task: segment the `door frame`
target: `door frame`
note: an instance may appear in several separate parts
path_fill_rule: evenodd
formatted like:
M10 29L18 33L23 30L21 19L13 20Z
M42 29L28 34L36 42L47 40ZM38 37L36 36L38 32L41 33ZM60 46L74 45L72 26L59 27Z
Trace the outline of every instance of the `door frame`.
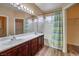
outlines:
M0 14L0 16L6 17L6 35L9 36L9 23L10 25L9 20L9 16L4 15Z
M62 7L63 19L63 51L66 55L67 53L67 16L66 12L68 8L69 8L76 3L71 3L69 4L63 8Z
M14 18L14 35L16 35L16 29L15 20L18 19L23 19L23 34L24 32L24 28L25 22L25 18L15 17Z

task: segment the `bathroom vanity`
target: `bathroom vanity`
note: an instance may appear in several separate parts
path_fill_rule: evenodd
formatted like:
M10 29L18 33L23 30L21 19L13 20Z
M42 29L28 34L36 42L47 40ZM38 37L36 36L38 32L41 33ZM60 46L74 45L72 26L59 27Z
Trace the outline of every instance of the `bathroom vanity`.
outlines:
M37 52L41 50L44 45L44 35L40 33L36 34L33 34L29 35L31 34L25 35L27 34L20 35L16 35L16 37L15 35L16 39L12 41L8 41L4 43L0 44L0 56L34 56Z

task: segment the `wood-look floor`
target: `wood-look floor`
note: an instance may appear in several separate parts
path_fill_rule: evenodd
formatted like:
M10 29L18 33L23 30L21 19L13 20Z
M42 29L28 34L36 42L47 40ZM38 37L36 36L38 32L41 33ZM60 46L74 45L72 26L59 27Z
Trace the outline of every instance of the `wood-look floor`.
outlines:
M46 46L45 46L35 55L38 56L63 56L64 55L62 51L54 49L50 47Z
M79 47L74 45L68 44L68 48L67 46L68 50L68 55L71 56L79 56Z
M74 48L69 47L67 48L71 48L70 49L67 54L65 54L61 51L47 46L45 46L34 56L79 56L79 53L73 49Z

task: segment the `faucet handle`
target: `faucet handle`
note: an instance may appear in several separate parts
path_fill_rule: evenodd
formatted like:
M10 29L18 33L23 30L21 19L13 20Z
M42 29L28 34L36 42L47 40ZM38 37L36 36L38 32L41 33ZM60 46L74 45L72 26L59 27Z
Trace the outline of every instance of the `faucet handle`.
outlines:
M13 39L16 39L15 35L14 37L13 35Z

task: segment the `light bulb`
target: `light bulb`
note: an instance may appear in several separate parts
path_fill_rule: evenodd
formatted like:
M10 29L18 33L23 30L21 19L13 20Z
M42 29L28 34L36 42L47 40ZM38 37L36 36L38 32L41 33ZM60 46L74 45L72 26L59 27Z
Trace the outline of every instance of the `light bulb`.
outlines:
M29 10L27 7L27 12Z
M34 13L32 10L32 15Z
M20 5L20 3L15 3L16 5Z
M23 7L25 12L26 12L26 7L25 6Z
M12 4L14 5L12 6L17 7L17 4L15 3Z
M19 10L21 10L21 7L18 7Z
M21 5L19 6L22 8L25 6Z

